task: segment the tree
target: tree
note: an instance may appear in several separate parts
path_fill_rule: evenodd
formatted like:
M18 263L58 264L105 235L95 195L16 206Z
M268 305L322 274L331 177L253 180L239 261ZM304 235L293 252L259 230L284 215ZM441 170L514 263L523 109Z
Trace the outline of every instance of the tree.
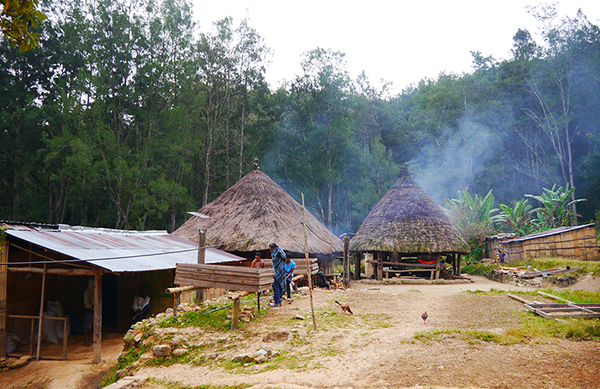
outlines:
M3 34L4 39L9 41L13 47L18 47L20 52L28 51L30 49L39 47L39 33L31 32L29 28L38 28L47 17L44 13L38 10L38 0L7 0L3 2L3 9L0 15L0 28Z

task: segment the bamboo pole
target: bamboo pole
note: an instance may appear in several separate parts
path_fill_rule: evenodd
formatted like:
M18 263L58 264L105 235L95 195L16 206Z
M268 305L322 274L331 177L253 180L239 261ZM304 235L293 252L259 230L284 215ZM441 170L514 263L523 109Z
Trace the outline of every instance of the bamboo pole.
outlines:
M44 306L45 293L46 271L46 264L44 264L44 271L42 276L41 297L40 310L39 317L38 330L37 345L36 356L36 360L40 360L40 351L41 345L43 316Z
M305 249L305 256L307 268L307 274L309 287L310 301L311 310L313 322L313 329L316 330L317 328L316 320L314 310L313 298L312 287L312 277L310 265L309 260L306 223L305 210L304 194L302 192L302 212L303 220L302 222L304 231Z
M199 287L190 285L191 286L174 287L165 289L165 293L168 294L172 294L193 290L200 289L203 287Z
M3 264L8 263L8 251L9 247L8 240L4 240L4 242L0 243L0 314L0 358L6 357L6 333L7 311L7 290L8 276L6 271L8 267Z

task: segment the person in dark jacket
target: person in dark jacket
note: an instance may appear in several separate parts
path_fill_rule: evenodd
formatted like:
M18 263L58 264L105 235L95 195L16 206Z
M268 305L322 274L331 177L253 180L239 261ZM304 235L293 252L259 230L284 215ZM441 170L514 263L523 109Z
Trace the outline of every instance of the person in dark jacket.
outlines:
M268 244L271 252L272 266L274 270L274 281L272 285L273 287L273 303L270 304L271 307L277 307L281 306L281 300L282 296L285 286L285 271L286 255L283 250L274 243Z

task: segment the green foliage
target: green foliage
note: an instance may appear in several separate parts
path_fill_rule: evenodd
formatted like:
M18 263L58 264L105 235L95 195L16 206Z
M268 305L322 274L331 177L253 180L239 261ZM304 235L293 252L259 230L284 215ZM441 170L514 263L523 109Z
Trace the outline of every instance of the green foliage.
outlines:
M537 213L537 217L534 222L538 231L542 231L562 226L567 226L576 221L577 215L571 207L575 204L587 200L581 199L571 200L576 188L569 188L568 183L565 188L561 187L557 188L555 184L551 189L543 188L542 194L538 196L527 194L524 196L532 198L542 203L542 207L532 210Z
M482 259L484 246L484 239L494 231L493 227L494 215L498 210L494 206L494 197L491 190L481 199L476 193L473 198L466 190L458 193L458 198L454 199L445 199L445 205L452 219L459 230L470 246L472 252L470 258L474 260Z
M497 267L495 264L486 265L480 262L468 262L463 266L461 266L461 273L464 273L474 275L485 275Z
M176 321L171 317L164 320L159 324L161 328L172 327L187 327L191 326L205 328L222 331L226 331L230 329L229 319L226 318L227 313L227 309L220 309L213 312L207 313L207 311L203 311L195 312L196 311L186 312L178 316L178 320ZM240 321L239 326L242 327L244 323Z
M153 377L149 377L146 381L155 385L158 385L167 389L244 389L249 387L252 385L244 384L235 385L231 386L227 385L226 386L220 385L215 385L207 384L209 385L190 386L184 385L178 382L169 381L165 379L157 379Z
M515 232L519 236L524 236L532 233L532 222L534 210L531 205L527 203L527 199L524 198L515 202L513 207L503 204L499 205L502 211L498 216L499 223L504 226L506 231Z
M136 348L130 348L126 353L122 353L119 357L116 364L107 375L105 375L100 387L102 388L107 386L115 382L119 379L116 374L116 372L125 368L129 366L133 363L139 360L139 357L148 351L148 348L144 346L140 346Z
M44 13L38 10L38 0L7 0L3 2L3 9L0 15L0 29L3 34L3 38L9 40L13 47L18 47L20 52L24 52L39 47L39 33L31 32L29 28L36 29L47 17Z

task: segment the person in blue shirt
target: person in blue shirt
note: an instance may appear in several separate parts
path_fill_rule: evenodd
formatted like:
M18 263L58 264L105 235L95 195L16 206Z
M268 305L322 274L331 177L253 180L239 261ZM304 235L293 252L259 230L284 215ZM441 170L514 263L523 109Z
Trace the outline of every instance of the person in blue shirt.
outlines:
M270 304L271 307L277 307L281 306L281 300L283 292L285 285L285 264L287 256L281 248L274 243L269 244L269 249L271 253L272 263L272 267L274 270L273 295L273 303Z
M296 268L296 264L289 258L286 258L285 269L285 282L286 286L287 298L288 303L291 303L291 287L294 270Z

